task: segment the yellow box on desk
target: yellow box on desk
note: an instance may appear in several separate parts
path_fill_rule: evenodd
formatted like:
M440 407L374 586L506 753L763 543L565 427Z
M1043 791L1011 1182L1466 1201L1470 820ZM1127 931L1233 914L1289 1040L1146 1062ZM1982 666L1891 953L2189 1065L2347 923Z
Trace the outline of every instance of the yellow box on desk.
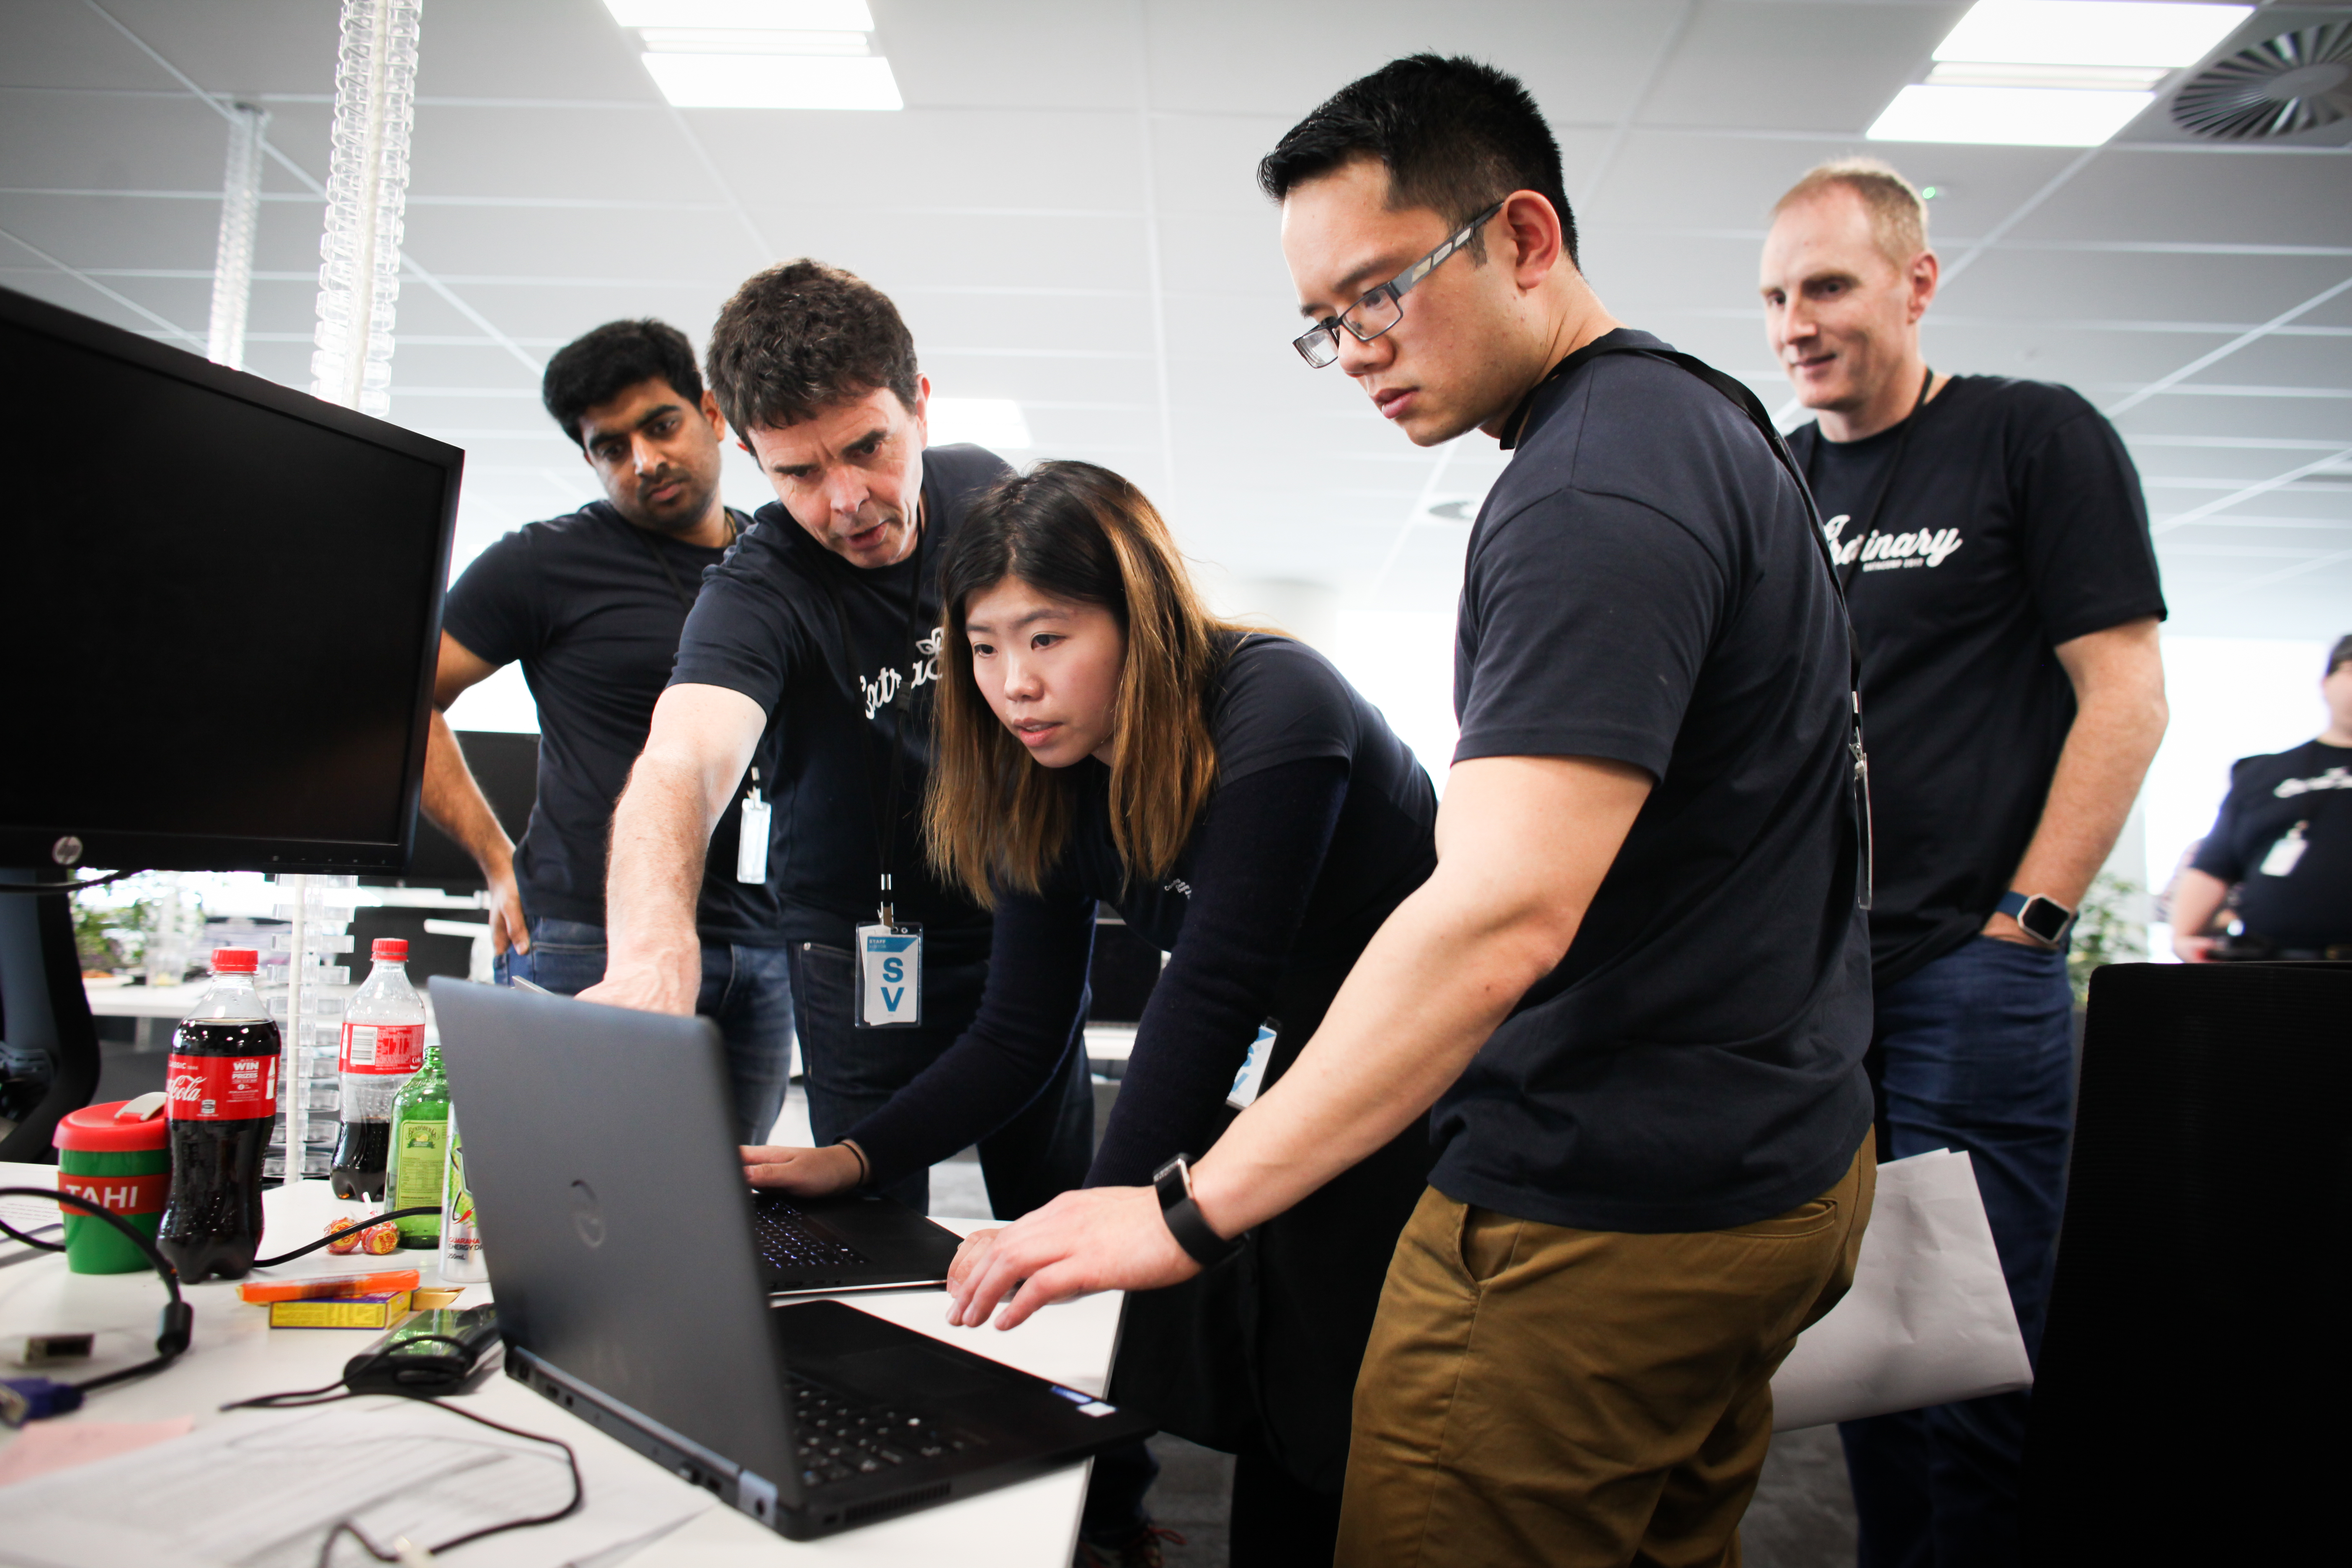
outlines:
M388 1329L410 1310L412 1291L401 1291L354 1297L289 1300L269 1303L270 1328Z

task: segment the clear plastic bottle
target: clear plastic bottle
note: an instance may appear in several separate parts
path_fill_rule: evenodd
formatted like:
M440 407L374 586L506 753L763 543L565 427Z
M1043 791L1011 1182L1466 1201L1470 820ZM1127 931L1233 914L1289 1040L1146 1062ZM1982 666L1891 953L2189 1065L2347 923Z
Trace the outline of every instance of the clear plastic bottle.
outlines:
M349 1001L342 1027L340 1058L341 1128L337 1141L331 1180L333 1195L345 1199L381 1199L384 1194L393 1100L400 1089L423 1065L425 1005L405 974L406 942L380 938L372 944L373 972Z

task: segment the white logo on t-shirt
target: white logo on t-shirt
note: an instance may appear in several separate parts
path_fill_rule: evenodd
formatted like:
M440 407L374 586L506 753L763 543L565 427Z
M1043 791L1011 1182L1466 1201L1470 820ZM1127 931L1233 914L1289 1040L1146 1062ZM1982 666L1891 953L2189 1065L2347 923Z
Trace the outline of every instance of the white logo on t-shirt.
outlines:
M2317 777L2284 780L2274 787L2274 797L2284 799L2292 798L2314 791L2335 790L2352 790L2352 769L2336 765Z
M1851 514L1840 514L1825 521L1823 528L1840 566L1860 563L1864 573L1917 566L1937 567L1966 542L1957 527L1886 535L1873 528L1866 538L1840 542L1840 533L1851 519Z
M920 656L903 675L897 667L885 666L870 680L861 673L857 678L866 720L871 721L881 708L889 705L903 688L918 688L938 680L938 654L943 638L943 627L935 627L917 643L917 651Z

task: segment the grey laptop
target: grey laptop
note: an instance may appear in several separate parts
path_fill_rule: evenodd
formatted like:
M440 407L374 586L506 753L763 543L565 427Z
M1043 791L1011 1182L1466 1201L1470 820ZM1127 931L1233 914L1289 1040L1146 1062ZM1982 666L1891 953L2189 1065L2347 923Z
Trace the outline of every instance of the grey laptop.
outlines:
M794 1539L813 1537L1025 1479L1155 1429L1150 1420L832 1300L771 1302L755 1242L755 1215L730 1135L722 1045L711 1024L436 978L430 985L511 1376L759 1521Z

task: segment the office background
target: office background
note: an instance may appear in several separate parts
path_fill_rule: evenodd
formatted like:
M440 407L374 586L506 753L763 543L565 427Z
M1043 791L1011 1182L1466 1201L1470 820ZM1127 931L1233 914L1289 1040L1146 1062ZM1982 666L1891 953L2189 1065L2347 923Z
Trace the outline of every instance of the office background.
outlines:
M740 279L774 259L809 253L863 273L899 301L941 400L935 438L983 440L1016 461L1075 455L1129 472L1161 503L1226 607L1263 614L1327 648L1384 708L1441 779L1450 739L1451 618L1467 521L1501 461L1482 437L1423 452L1388 430L1339 373L1307 373L1286 346L1297 316L1254 161L1325 93L1387 58L1419 47L1475 55L1521 74L1558 130L1591 279L1613 312L1736 373L1795 417L1760 331L1754 272L1771 199L1811 163L1849 152L1882 155L1926 187L1947 280L1925 334L1937 369L2065 381L2116 418L2144 476L2173 615L2165 643L2176 718L2116 868L2158 883L2217 804L2229 758L2315 732L2321 651L2352 616L2352 118L2274 141L2203 141L2171 122L2167 96L2189 72L2156 73L2154 103L2102 143L2051 146L1871 140L1869 130L1908 87L1927 82L1966 1L1668 0L1325 4L1318 0L784 0L748 7L793 29L796 66L757 69L901 107L836 110L694 106L730 93L714 46L659 27L737 20L730 0L431 0L425 5L390 417L468 450L457 566L505 530L593 498L592 477L537 405L539 369L553 348L604 319L654 313L697 338ZM0 282L203 353L231 100L269 114L245 363L264 376L308 386L338 14L332 0L7 0L0 31ZM2352 23L2352 8L2267 5L2229 31L2215 58L2286 29ZM529 697L511 670L458 704L461 726L530 729ZM730 457L727 499L756 507L768 493L749 462Z

